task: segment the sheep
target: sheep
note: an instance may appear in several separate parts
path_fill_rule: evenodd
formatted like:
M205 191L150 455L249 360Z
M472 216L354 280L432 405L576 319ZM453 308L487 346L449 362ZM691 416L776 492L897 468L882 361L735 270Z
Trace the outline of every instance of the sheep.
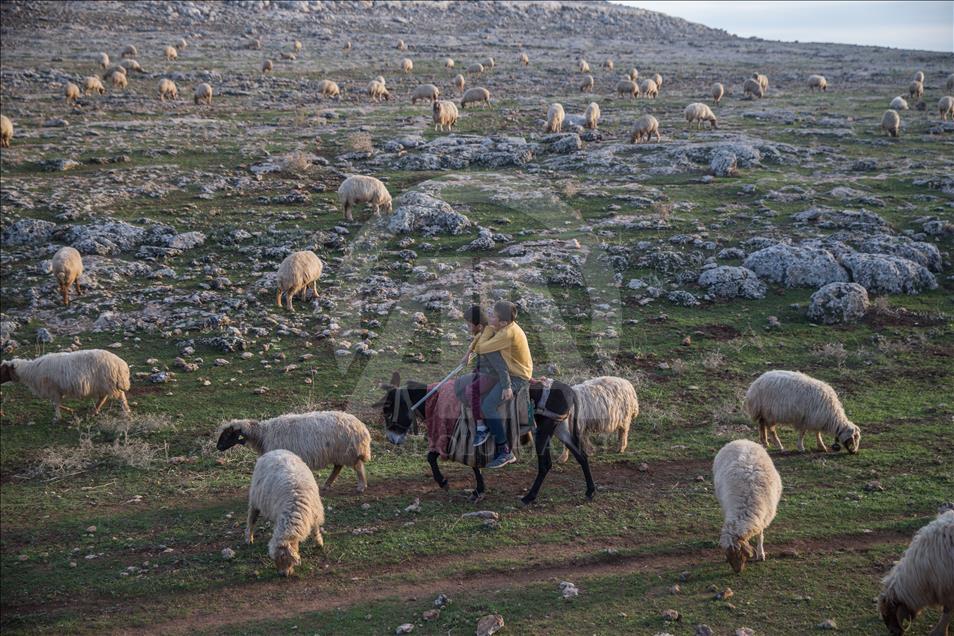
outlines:
M176 85L171 79L162 79L159 83L158 88L160 101L165 101L165 98L168 97L173 100L178 100L178 90Z
M608 58L604 61L603 66L604 68L611 71L614 70L614 63L612 59Z
M110 64L110 59L108 54L102 51L99 55L99 64L101 69L106 69Z
M57 283L64 305L69 305L69 288L75 285L77 296L82 294L79 282L79 278L83 271L83 262L80 254L74 247L63 247L54 254L52 261L52 273Z
M262 42L260 38L250 38L246 43L246 48L253 50L261 50L262 46Z
M640 90L638 85L635 81L627 80L620 80L616 86L616 91L618 95L625 95L634 98L638 98Z
M653 79L643 79L639 86L640 92L648 98L656 99L658 93L658 86Z
M942 120L946 120L950 114L954 118L954 97L950 96L944 96L939 100L938 105L939 115L940 113Z
M296 566L301 564L299 544L312 536L320 549L324 547L321 527L324 522L324 511L318 487L313 474L297 455L289 451L280 449L266 453L257 460L253 473L250 489L245 540L248 545L254 542L254 528L260 515L273 523L273 531L268 546L269 557L274 561L280 575L290 576Z
M635 123L630 136L630 142L636 144L645 136L647 143L651 135L655 135L657 142L661 140L659 133L659 122L654 116L647 114L640 117Z
M757 73L753 73L752 79L756 80L762 90L763 95L767 90L769 83L767 75Z
M519 62L523 64L524 66L528 66L529 64L529 58L527 53L526 52L522 52L519 56Z
M429 100L433 103L439 98L440 94L439 88L432 84L422 84L415 88L411 97L412 104L416 104L417 100Z
M375 177L354 175L345 179L337 191L339 203L342 207L346 220L353 221L352 210L353 206L360 203L364 203L373 206L375 216L379 215L382 207L390 213L392 209L392 198L385 185Z
M581 443L587 454L592 454L593 448L589 438L590 434L617 434L617 453L624 453L628 444L628 436L631 423L638 416L639 408L636 391L630 382L623 378L612 376L600 376L573 386L575 404L573 417L580 432ZM565 447L559 461L565 462L570 454Z
M954 607L954 510L946 510L916 533L902 557L882 580L882 589L878 597L878 607L882 618L892 635L901 636L915 619L923 608L931 606L942 606L943 612L940 620L931 632L931 636L946 636Z
M635 68L631 68L628 74L629 79L634 82L638 81L639 74L638 70Z
M588 63L585 59L580 59L578 62L578 68L580 73L590 73L590 67Z
M710 89L710 93L715 103L718 105L725 92L722 84L718 82L713 83Z
M401 62L401 69L403 73L408 74L412 72L413 68L413 64L412 60L408 58L404 58Z
M75 102L80 96L80 90L78 86L72 82L68 82L65 87L64 93L66 102L71 103Z
M815 92L815 90L827 91L827 80L823 75L814 74L809 76L808 80L808 84L811 92Z
M455 77L454 82L455 86L460 94L463 94L466 83L465 77L461 74L459 74Z
M894 110L889 109L884 112L881 121L881 129L887 133L890 137L899 137L900 133L900 126L901 122L899 114Z
M723 511L724 521L720 535L719 545L724 551L728 562L736 573L742 573L748 559L765 561L764 533L776 515L777 506L783 490L781 479L770 457L764 448L750 440L736 440L723 446L717 454L713 463L713 477L715 493ZM748 541L755 537L759 540L754 551Z
M120 400L124 413L128 415L130 411L125 392L130 389L130 372L127 363L111 352L98 349L90 349L71 352L50 353L32 360L14 359L0 363L0 384L10 381L23 383L35 396L50 400L54 408L54 421L61 420L61 410L73 411L60 403L65 398L83 398L94 397L97 401L92 414L97 415L109 397Z
M112 84L114 88L123 89L127 88L128 84L128 79L125 73L114 72L111 76Z
M389 100L390 94L383 83L373 79L369 84L367 89L367 93L373 102L379 102L382 97L386 100Z
M946 87L947 91L951 92L954 91L954 72L947 77L946 83Z
M466 72L472 75L480 76L484 70L484 66L479 63L475 63L470 65L466 68Z
M446 58L445 60L444 67L448 69L453 69L455 66L455 61L451 58Z
M663 79L662 77L659 73L655 73L652 78L656 85L657 89L657 91L662 89Z
M89 96L91 93L96 92L101 95L105 93L105 88L99 78L95 76L85 77L84 86L84 93Z
M317 88L318 91L321 96L331 98L336 98L340 100L341 92L339 86L333 81L325 79L319 82Z
M708 105L698 102L689 104L684 110L684 115L687 121L687 128L693 123L697 123L700 129L704 122L709 122L711 130L718 127L716 117Z
M743 85L743 95L748 96L750 95L760 99L764 96L764 91L759 82L755 79L749 78L751 79L746 79Z
M284 52L284 51L280 53L280 55L281 59L286 60L293 61L297 60L297 57L295 53L291 52Z
M349 39L349 41L346 41L342 48L343 52L348 52L352 50L352 43Z
M296 251L287 256L280 265L277 272L277 290L276 303L278 307L282 307L282 293L286 295L287 309L294 312L293 297L300 292L303 301L310 286L312 290L314 298L318 297L317 283L323 271L323 265L321 261L311 250Z
M396 45L396 49L402 51L407 50L407 46L403 40L404 39L399 39Z
M589 129L597 129L599 120L601 116L600 106L595 102L591 102L587 107L584 113L584 126Z
M175 45L178 50L183 50L188 47L187 46L187 42L184 38L180 38L176 44L177 45Z
M459 113L455 104L449 100L439 100L434 102L432 107L435 130L440 130L444 132L445 128L450 131L456 123L459 117Z
M489 105L491 96L489 91L487 89L480 87L476 87L467 90L463 95L461 101L461 108L465 108L468 103L485 103Z
M194 88L194 104L197 105L201 103L205 103L210 106L212 106L213 90L210 84L206 83L201 83Z
M143 69L136 59L127 59L123 61L122 67L128 71L132 71L140 73L145 73L144 69Z
M562 127L565 116L565 112L563 106L558 103L554 103L549 106L547 116L547 120L545 128L545 133L558 133L562 131Z
M917 71L913 77L913 81L919 82L923 84L925 80L925 76L923 72L921 71Z
M298 40L294 40L292 44L292 48L296 53L301 51L303 47L302 43Z
M583 80L580 86L580 92L589 92L593 90L595 84L594 79L592 75L585 75Z
M166 46L164 50L164 55L167 61L172 61L176 60L178 56L178 52L176 48L172 46Z
M859 452L861 435L859 427L849 420L834 389L826 383L801 373L782 370L773 370L764 373L749 386L744 401L744 410L759 427L760 441L768 448L768 433L771 432L780 450L784 450L777 434L776 426L781 423L790 425L799 432L797 448L804 452L804 437L806 432L815 432L818 449L827 452L827 448L822 440L822 431L835 436L838 443L843 444L850 454ZM833 443L833 450L838 450L838 445Z
M490 70L494 69L495 65L495 61L493 57L487 57L484 62L483 65L487 68L492 69Z
M287 414L261 421L251 420L234 420L221 425L217 431L217 450L224 451L237 444L245 445L259 455L278 449L285 449L298 455L311 470L320 470L329 465L333 465L333 470L322 487L330 489L344 465L352 467L356 475L358 492L363 492L368 487L364 464L371 460L371 437L367 427L356 416L340 411L317 411L298 414Z
M386 85L386 82L384 77L380 75L375 78L375 81L377 81L383 85Z
M901 96L896 96L890 103L890 108L896 110L908 110L909 108L907 101Z
M102 80L110 80L113 75L117 73L126 74L127 70L125 66L119 65L110 65L104 72L102 76Z
M6 115L0 115L0 147L10 147L13 136L14 130L12 122Z
M125 47L122 52L121 55L122 58L134 58L138 57L138 53L137 49L134 45L130 44Z
M272 60L267 59L263 61L262 69L262 73L268 73L273 71L274 65Z
M924 92L923 83L918 81L912 81L909 85L908 89L910 97L920 100Z

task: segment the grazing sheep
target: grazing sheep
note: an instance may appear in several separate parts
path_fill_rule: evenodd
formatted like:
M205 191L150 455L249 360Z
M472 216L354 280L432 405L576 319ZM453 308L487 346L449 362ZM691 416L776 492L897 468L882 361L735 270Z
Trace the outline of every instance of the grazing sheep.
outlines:
M346 52L351 51L352 49L352 42L349 40L343 45L342 50Z
M333 81L325 79L320 81L317 88L320 95L324 97L340 99L340 94L341 92L339 86Z
M112 76L117 73L123 74L127 74L127 68L121 65L110 65L104 72L102 76L102 80L110 80Z
M484 64L484 66L492 70L495 66L495 61L493 57L487 57L483 64Z
M595 84L594 79L592 75L585 75L583 81L580 86L580 92L589 92L593 90Z
M293 49L296 53L301 51L303 47L302 43L298 40L294 40L292 46Z
M586 109L584 113L584 126L589 129L597 129L599 120L601 116L600 106L595 102L591 102Z
M658 94L658 86L653 79L644 79L640 84L640 91L645 97L655 99Z
M194 88L194 104L204 103L210 106L212 106L213 90L210 84L206 83L201 83Z
M145 73L144 69L143 69L136 59L125 59L122 65L127 71L131 71L141 73Z
M386 82L384 77L380 75L376 77L375 80L376 81L380 82L382 85L386 85Z
M138 52L136 47L130 44L125 47L122 52L121 55L122 58L138 58Z
M521 52L519 58L519 62L526 66L529 65L529 58L527 53L523 52Z
M814 74L809 76L808 80L808 84L811 92L814 92L816 90L827 91L827 80L823 75Z
M10 147L11 141L13 137L14 130L12 122L6 115L0 115L0 147Z
M318 411L298 414L287 414L261 421L249 420L234 420L220 426L217 431L217 449L222 452L237 444L246 445L259 455L278 449L285 449L298 455L311 470L321 470L330 464L334 467L322 488L330 488L344 465L354 469L358 483L357 490L362 493L368 485L363 464L371 460L371 437L367 428L357 417L341 411Z
M408 58L404 58L401 62L401 69L403 73L407 74L412 72L413 68L413 64L412 60Z
M716 496L723 511L724 521L720 535L720 547L725 551L726 559L736 573L742 573L749 558L765 561L764 533L776 515L777 506L783 490L781 479L770 457L764 448L748 440L736 440L725 445L716 455L713 465L713 479ZM756 536L759 541L754 551L748 541Z
M468 103L482 103L490 104L490 93L487 89L480 87L476 87L467 90L463 95L461 101L461 109L465 108Z
M578 63L578 68L580 73L590 73L590 67L588 63L585 59L580 59Z
M659 133L659 122L654 116L647 114L640 117L635 123L630 136L630 142L635 144L640 142L644 136L647 142L650 140L650 136L655 135L657 142L661 140Z
M80 90L78 86L72 82L68 82L65 87L64 93L66 102L71 103L75 102L80 96Z
M164 50L164 55L167 61L171 61L176 60L178 56L178 52L176 48L172 46L166 46Z
M84 91L86 95L90 95L91 93L96 92L101 95L105 93L105 88L98 76L91 76L84 79Z
M882 581L883 588L878 597L879 611L892 636L901 636L924 607L940 606L943 612L940 620L931 632L931 636L946 636L954 607L954 510L947 510L917 532L901 558Z
M61 404L63 398L83 398L92 397L97 400L93 413L97 414L109 398L119 399L125 414L130 412L125 392L130 389L130 373L127 363L111 352L97 349L69 352L51 353L32 360L14 359L0 363L0 384L10 381L25 384L35 396L49 400L53 403L55 421L61 419L61 409L73 412Z
M907 101L901 96L896 96L890 103L890 108L896 110L908 110L909 108Z
M752 79L756 80L762 90L762 94L766 94L769 83L767 75L757 73L753 73Z
M317 283L323 271L323 265L320 259L310 250L294 252L286 257L279 266L277 273L277 291L276 302L277 306L282 307L282 294L285 294L288 311L294 311L293 302L293 297L300 292L302 300L306 298L307 289L311 288L314 298L318 298Z
M657 91L662 89L663 79L662 77L659 73L655 73L652 78L656 85L657 89Z
M465 77L461 74L459 74L455 77L454 82L455 86L460 94L463 94L466 83Z
M623 378L612 376L600 376L572 386L575 395L574 420L580 432L581 445L587 454L593 454L593 447L589 438L591 434L611 435L616 434L618 442L617 453L624 453L628 444L628 435L631 423L638 416L639 408L636 391L630 382ZM568 459L569 451L565 447L559 461L564 462Z
M748 96L750 95L760 99L764 96L764 91L760 83L756 79L748 78L743 85L743 95Z
M416 87L411 97L412 104L416 104L417 100L430 100L432 103L438 99L440 95L439 88L432 84L423 84Z
M483 65L479 63L475 63L470 65L466 69L467 73L474 75L479 76L483 73L484 69Z
M176 48L179 50L183 50L188 47L187 46L187 42L184 38L180 38L176 44Z
M721 99L725 93L724 88L722 84L718 82L712 84L710 89L710 93L715 103L719 104Z
M634 82L638 81L639 74L638 70L635 68L631 68L628 74L629 79Z
M768 448L768 435L770 431L780 450L784 450L776 431L777 424L789 424L799 433L797 446L799 451L804 451L804 437L806 432L815 432L818 450L829 452L822 439L822 431L835 436L838 443L843 444L848 452L852 454L859 452L861 435L859 427L849 420L834 389L826 383L801 373L783 370L773 370L764 373L751 384L745 396L744 410L759 427L760 441ZM833 443L833 449L838 451L838 445Z
M558 133L562 131L562 127L565 116L565 112L563 106L558 103L554 103L549 106L547 117L547 120L545 128L545 132L550 133Z
M263 61L262 69L262 73L268 73L273 71L274 66L272 60L267 59Z
M943 120L947 120L949 115L954 116L954 97L950 96L944 96L939 100L938 105L939 113Z
M386 89L385 84L376 80L372 80L369 84L367 89L367 93L373 102L379 102L382 97L386 100L390 99L390 92Z
M63 300L64 305L69 305L69 287L75 286L77 295L82 295L78 277L83 273L83 265L80 253L74 247L63 247L54 254L52 261L52 273L56 281Z
M173 81L169 79L161 79L158 86L160 100L164 102L166 97L167 97L173 100L178 100L178 92L177 87Z
M640 90L638 85L635 81L627 80L620 80L616 86L616 91L618 95L625 95L634 98L638 98Z
M246 48L253 50L260 50L262 47L262 42L260 38L250 38L246 44Z
M268 546L268 553L282 576L290 576L301 561L299 550L300 543L312 536L319 547L324 547L320 528L324 522L324 512L317 484L312 473L299 457L287 450L276 450L265 454L257 460L251 481L245 537L246 544L252 544L254 540L254 528L260 515L273 524L273 531Z
M445 127L449 132L456 123L459 117L459 113L455 104L449 100L439 100L434 102L432 107L435 130L445 131Z
M339 203L342 207L346 220L353 221L352 208L357 204L363 203L373 206L375 216L379 215L382 207L390 213L392 209L392 198L385 185L375 177L354 175L345 179L337 191Z
M922 97L924 92L923 83L918 81L912 81L909 85L909 96L918 100Z
M894 110L889 109L884 112L881 122L881 129L887 133L890 137L899 137L900 133L900 126L901 122L899 114Z
M954 91L954 72L947 77L946 84L946 88L948 92Z
M687 121L687 127L691 126L693 123L697 123L699 128L702 128L704 122L708 122L712 130L718 127L716 117L708 105L699 102L689 104L684 110L684 115Z
M110 77L114 88L122 89L126 89L128 85L128 79L125 73L114 72Z
M925 80L925 76L923 72L921 71L917 71L913 77L913 81L919 82L923 84Z
M406 50L408 48L403 39L399 39L396 45L396 49L401 51Z
M294 61L298 59L295 53L291 52L281 52L280 57L284 60Z
M99 64L101 69L105 69L109 67L110 63L110 59L108 54L102 51L99 55Z
M608 58L604 60L603 64L603 68L604 68L611 71L614 70L614 63L612 59Z
M446 58L444 64L445 68L449 69L453 69L455 66L455 61L451 58Z

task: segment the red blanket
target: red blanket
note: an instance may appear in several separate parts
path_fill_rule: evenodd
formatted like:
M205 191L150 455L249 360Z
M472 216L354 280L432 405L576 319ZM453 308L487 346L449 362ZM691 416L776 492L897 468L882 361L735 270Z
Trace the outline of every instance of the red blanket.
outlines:
M454 382L448 381L435 394L429 397L425 405L425 424L427 431L429 451L437 451L442 459L447 459L447 448L460 414L460 403L454 391ZM428 390L432 389L437 383L428 386Z

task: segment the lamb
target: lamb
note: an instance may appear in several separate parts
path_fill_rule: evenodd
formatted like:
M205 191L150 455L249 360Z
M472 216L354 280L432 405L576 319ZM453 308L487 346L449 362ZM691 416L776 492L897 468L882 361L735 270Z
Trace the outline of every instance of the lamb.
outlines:
M178 56L178 52L176 48L172 46L166 46L164 50L164 55L167 61L172 61L176 60Z
M809 87L812 93L817 89L823 91L827 91L827 80L823 75L814 74L809 76L808 81Z
M900 126L901 122L899 114L894 110L889 109L884 112L881 122L881 127L890 137L899 137L900 133Z
M96 92L101 95L105 93L105 88L99 78L95 76L92 76L85 78L84 87L85 95L90 95L91 93Z
M262 69L262 73L272 72L274 67L272 60L267 59L263 62Z
M924 607L940 606L944 609L941 619L931 632L931 636L947 636L954 605L954 510L947 510L917 532L901 558L882 581L883 588L878 597L879 611L892 636L901 636Z
M724 94L724 88L722 84L718 82L712 84L710 89L710 93L715 103L718 105L720 101Z
M317 283L323 271L323 265L320 259L311 251L306 250L294 252L286 257L279 266L277 273L277 290L276 303L280 308L282 304L282 293L286 296L287 307L288 311L294 311L293 298L299 292L303 301L310 286L314 297L318 297Z
M578 68L580 73L590 73L590 67L588 63L585 59L580 59L578 62Z
M382 207L390 213L392 209L392 197L383 183L375 177L354 175L345 179L337 191L339 202L343 209L346 220L353 221L352 210L353 206L360 203L365 203L373 206L375 216L379 215Z
M194 88L194 104L197 105L203 103L212 106L213 90L210 84L206 83L201 83Z
M939 114L940 114L943 120L946 120L950 114L954 118L954 97L950 96L944 96L939 100L938 105Z
M177 87L173 81L169 79L161 79L158 86L160 100L165 102L165 98L168 97L173 100L178 100L178 91Z
M890 103L890 108L896 110L908 110L909 108L907 101L901 96L896 96Z
M459 117L459 113L457 107L452 101L446 100L439 100L434 102L432 107L435 130L439 129L443 132L446 128L449 132L456 123Z
M484 64L484 66L492 70L495 66L495 61L493 57L487 57L483 64Z
M827 452L827 448L822 439L822 431L836 436L837 443L833 444L833 450L839 450L838 443L843 444L850 454L859 452L861 435L859 427L849 420L834 389L826 383L801 373L782 370L773 370L764 373L751 384L747 391L744 402L744 410L759 427L760 441L768 448L768 432L772 433L780 450L784 450L777 434L776 426L781 423L790 425L799 432L797 448L804 452L804 437L806 432L815 432L818 449Z
M601 116L600 106L595 102L591 102L586 109L584 113L584 126L589 129L597 129L599 120Z
M663 82L663 78L662 77L659 73L655 73L652 78L656 85L657 89L657 90L661 90Z
M448 69L451 69L455 67L455 61L451 58L447 58L446 57L444 66Z
M180 38L176 44L176 48L179 50L183 50L188 47L187 46L187 42L184 38Z
M638 98L640 90L638 85L635 81L627 80L620 80L616 86L616 91L618 95L625 95L634 98Z
M629 79L634 82L638 81L639 74L638 70L635 68L631 68L628 74Z
M75 285L77 296L82 294L79 282L79 278L83 271L83 262L80 254L74 247L63 247L54 254L52 261L52 272L62 296L64 305L69 305L69 288Z
M403 73L407 74L412 72L413 68L413 64L412 60L408 58L404 58L401 62L401 69Z
M593 90L595 84L594 79L592 75L585 75L583 81L580 86L580 92L589 92Z
M479 76L483 73L484 69L483 65L479 63L469 65L466 69L467 73L474 75Z
M631 423L638 416L639 408L636 391L630 382L623 378L612 376L600 376L573 386L575 404L573 416L580 432L581 443L587 454L592 454L593 448L589 436L593 434L617 434L617 453L624 453L628 444L628 436ZM565 447L559 461L565 462L570 454Z
M653 79L644 79L640 84L640 92L647 97L654 99L658 96L658 86Z
M489 105L491 96L489 91L487 89L480 87L476 87L467 90L463 95L461 101L461 108L465 108L468 103L485 103Z
M12 122L6 115L0 115L0 147L10 147L13 136L14 130Z
M80 90L78 86L72 82L68 82L65 87L64 93L67 103L72 103L76 101L80 96Z
M716 118L709 106L703 103L690 103L684 110L684 115L687 121L687 127L696 122L701 129L704 122L709 122L711 130L718 127Z
M404 39L399 39L396 45L396 49L399 50L407 50L407 46L403 40Z
M762 90L763 95L767 90L769 83L767 75L757 73L753 73L752 79L756 80Z
M268 545L268 553L282 576L290 576L296 566L301 564L299 544L311 536L319 547L323 547L321 527L324 522L324 512L318 487L313 474L299 457L287 450L275 450L265 454L257 460L251 481L245 538L247 545L254 542L254 528L260 514L273 523L273 533Z
M122 52L121 55L122 58L134 58L138 57L138 53L137 49L134 45L130 44L125 47Z
M909 96L918 100L922 97L924 92L923 83L915 80L910 83L908 88Z
M742 573L748 559L765 560L764 533L776 515L777 506L783 490L781 479L768 453L760 445L748 440L736 440L727 444L717 453L713 465L713 477L715 493L724 514L724 519L719 544L724 551L728 562L736 573ZM754 537L758 539L757 549L753 550L748 541Z
M565 112L563 106L558 103L554 103L549 106L547 117L547 120L545 128L545 132L550 133L558 133L562 131L562 127L565 116Z
M529 65L529 58L527 53L523 52L521 52L519 58L519 62L526 66ZM950 78L949 81L950 83Z
M461 74L459 74L455 77L454 82L455 86L460 94L463 94L466 83L465 77Z
M440 94L439 88L432 84L423 84L416 87L411 97L412 104L416 104L417 100L429 100L433 103L439 98Z
M925 80L925 76L923 72L921 71L917 71L913 77L913 81L919 82L923 84Z
M659 133L659 122L654 116L647 114L640 117L635 123L630 138L631 143L638 143L644 137L649 141L651 135L655 135L657 142L661 140Z
M0 363L0 385L9 381L24 383L35 396L50 400L54 408L54 421L61 420L61 410L73 411L60 403L65 398L82 398L93 397L97 400L93 413L97 415L109 397L120 400L124 412L128 415L130 411L125 392L130 389L130 372L127 363L111 352L98 349L90 349L71 352L49 353L33 360L15 359Z
M367 92L372 101L379 102L382 97L386 100L389 100L390 94L383 83L373 79L368 85Z
M947 91L951 92L954 91L954 72L947 77L946 83L946 87Z
M750 95L760 99L764 96L764 91L760 83L755 79L746 79L743 85L743 93L745 97Z
M109 67L110 63L110 59L108 54L102 51L99 55L99 64L101 69L105 69Z
M224 451L237 444L246 445L259 455L278 449L285 449L298 455L311 470L320 470L329 465L334 468L322 487L330 489L344 465L354 469L358 483L357 490L362 493L367 487L364 463L371 460L371 436L365 424L351 414L339 411L316 411L299 414L287 414L261 421L251 420L234 420L221 425L217 431L217 450Z
M340 99L340 94L341 92L339 86L333 81L325 79L319 82L317 87L319 94L324 97Z

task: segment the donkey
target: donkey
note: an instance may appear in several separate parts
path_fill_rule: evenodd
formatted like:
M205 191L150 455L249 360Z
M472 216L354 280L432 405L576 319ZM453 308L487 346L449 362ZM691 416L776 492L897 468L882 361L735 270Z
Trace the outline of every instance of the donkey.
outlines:
M565 444L581 467L586 483L586 498L592 499L596 491L587 456L581 448L579 430L571 430L573 420L570 416L575 404L575 393L569 385L554 380L551 384L532 380L529 385L529 396L534 408L534 421L536 425L534 440L538 460L537 475L530 489L521 500L526 506L535 501L545 478L552 466L549 441L555 435ZM397 445L401 444L417 419L425 419L431 401L423 403L412 412L411 408L427 394L427 385L411 381L401 387L399 373L394 373L389 384L381 384L387 394L375 406L381 407L388 440ZM427 457L435 481L443 490L450 488L437 463L441 453L435 449L445 442L447 436L442 434L434 427L428 430L430 448ZM479 467L472 466L477 486L471 495L471 501L478 501L484 497L485 484Z

